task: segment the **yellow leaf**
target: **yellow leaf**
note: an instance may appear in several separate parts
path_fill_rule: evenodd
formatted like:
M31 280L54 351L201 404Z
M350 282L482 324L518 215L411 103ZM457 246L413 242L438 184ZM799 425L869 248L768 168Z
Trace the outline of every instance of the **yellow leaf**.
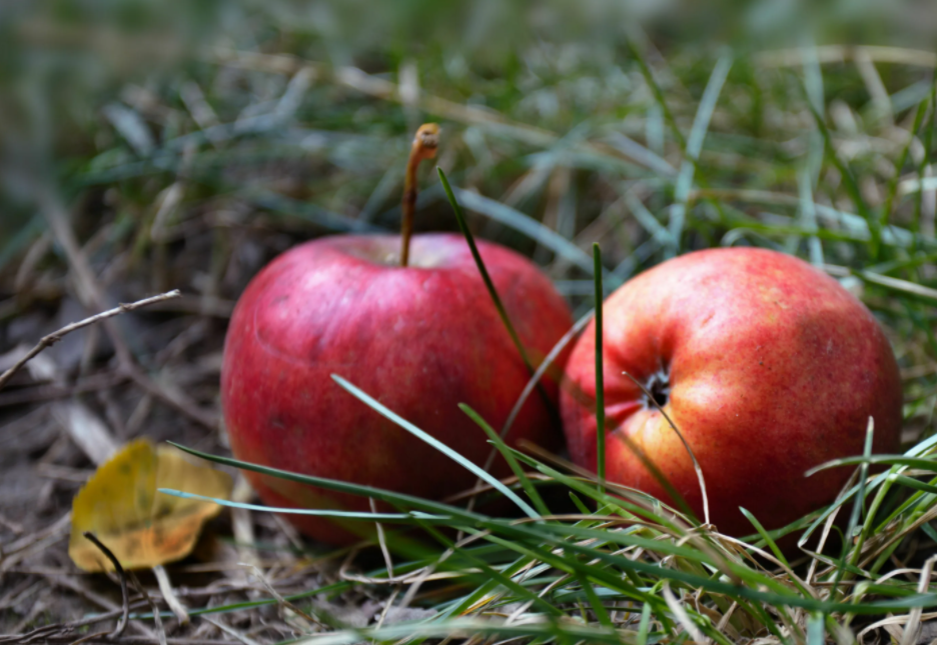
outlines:
M87 531L93 532L101 542L110 549L125 569L148 568L183 558L191 552L204 522L217 514L222 508L217 504L158 493L157 488L170 488L204 496L226 499L230 494L232 483L230 476L223 472L191 463L182 452L170 446L155 447L148 439L139 439L130 443L100 467L73 500L71 536L69 546L69 555L79 568L89 572L110 571L115 568L98 548L82 534Z

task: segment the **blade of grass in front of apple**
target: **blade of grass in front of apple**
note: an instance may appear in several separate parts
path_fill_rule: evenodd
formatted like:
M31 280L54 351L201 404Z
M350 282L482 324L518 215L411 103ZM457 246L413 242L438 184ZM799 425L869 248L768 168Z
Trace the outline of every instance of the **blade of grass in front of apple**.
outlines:
M601 251L598 243L593 243L595 294L595 398L597 475L600 494L604 492L604 486L606 470L605 453L606 444L605 427L604 380L603 353L603 316L604 294L602 279L602 272Z
M487 290L505 327L529 372L534 376L537 372L529 358L526 350L509 317L501 299L488 272L468 225L461 207L456 199L452 188L442 168L437 166L437 171L446 194L452 207L460 229L469 247ZM558 416L558 412L554 403L546 392L538 378L535 382L535 386L544 404L554 418ZM501 437L506 438L506 431Z
M190 499L211 502L225 507L282 514L289 514L354 519L372 522L385 521L404 522L417 520L426 521L451 522L451 518L447 517L417 512L411 513L392 513L370 512L346 511L330 509L313 509L289 507L271 507L262 505L238 502L190 493L173 489L159 488L158 492L185 499Z
M477 424L488 436L490 441L502 455L517 478L522 487L542 517L551 514L542 498L513 455L499 435L479 414L466 404L460 403L459 408Z
M540 222L502 203L477 193L449 186L453 197L449 197L450 203L455 200L465 204L469 209L516 230L552 251L558 256L566 260L588 273L592 271L592 264L588 255L573 243Z
M767 532L761 523L751 512L744 508L740 507L742 514L749 520L771 551L784 565L789 567L789 563L775 542Z
M607 493L600 494L597 485L567 475L519 451L509 448L518 460L523 461L543 474L564 485L573 491L591 499L596 502L601 502L613 505L622 512L645 518L649 521L659 523L673 533L682 535L687 531L664 513L655 513L649 505L641 506L618 495L623 494L609 483L608 488L617 492L614 496ZM627 490L635 496L642 496L648 500L652 500L678 517L679 513L667 507L657 499L634 489Z
M166 442L190 454L217 463L265 475L329 490L348 493L366 498L370 497L399 507L417 509L427 513L451 516L454 523L464 522L473 526L483 515L458 507L392 491L359 484L290 472L203 452L172 442Z
M525 348L508 316L502 301L492 281L475 243L474 237L469 229L460 205L456 199L444 171L437 165L437 171L447 196L454 211L459 226L465 238L486 287L501 319L528 370L533 374L535 369L530 361ZM547 396L544 394L545 402L552 407Z
M537 388L541 379L557 358L569 344L586 326L594 314L594 310L583 315L554 346L537 369L531 376L511 410L500 433L502 440L506 437L514 421L533 390Z
M344 389L383 416L397 424L408 432L431 446L474 474L497 490L517 505L519 509L531 518L539 518L536 511L497 479L480 467L437 439L398 415L369 395L338 375L333 374L332 378Z

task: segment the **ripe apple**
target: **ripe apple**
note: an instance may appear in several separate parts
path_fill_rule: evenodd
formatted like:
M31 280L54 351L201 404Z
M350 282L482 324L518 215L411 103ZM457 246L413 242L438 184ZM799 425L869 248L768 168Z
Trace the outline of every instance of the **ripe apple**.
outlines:
M233 454L240 459L285 470L392 490L437 500L471 487L477 477L342 390L331 378L332 373L344 377L395 412L476 463L483 464L492 452L485 433L456 406L465 402L496 428L502 427L531 376L529 369L501 320L464 237L448 234L412 235L413 212L417 196L416 172L421 161L435 156L439 132L437 124L423 124L414 139L404 181L402 235L350 235L325 238L303 244L279 256L254 278L236 305L226 338L221 379L222 406ZM479 241L478 250L529 359L538 364L572 325L570 310L551 283L529 260L499 245ZM528 398L514 421L506 441L515 446L522 438L552 449L560 440L556 402L561 361L541 384L540 395ZM269 505L368 511L369 500L247 473L260 495ZM291 514L294 523L309 535L331 543L347 543L371 526ZM490 471L498 477L511 472L503 459L496 460Z
M769 250L750 248L700 250L666 262L627 282L604 302L603 369L606 418L606 479L644 491L671 503L662 487L618 436L628 436L656 465L702 520L702 492L689 454L665 418L628 375L641 382L676 425L697 457L705 479L712 521L724 534L739 535L755 531L737 508L746 507L768 530L780 527L833 500L852 470L845 468L823 471L806 479L805 471L828 460L862 454L869 416L874 418L874 452L892 452L898 450L902 411L902 394L897 365L888 341L866 307L830 277L797 258ZM595 369L595 331L589 326L571 352L561 396L561 414L572 460L581 466L596 470Z
M298 246L275 259L254 278L237 303L226 338L221 383L222 405L232 450L236 458L290 471L370 485L437 500L473 486L476 477L344 391L329 376L334 373L344 377L394 411L476 463L483 464L492 450L483 431L456 406L465 402L499 429L531 376L498 315L463 236L432 233L413 237L407 267L399 266L400 235L348 235L323 238ZM528 259L499 245L478 241L479 250L511 320L532 359L542 359L573 324L568 307L547 278ZM305 487L248 473L253 485L268 505L368 511L368 499ZM509 445L524 439L555 449L560 439L555 407L559 378L543 382L550 405L535 394L527 400L508 434ZM349 542L354 524L343 528L319 517L289 516L308 535L333 543ZM491 471L497 476L509 475L507 464L499 457Z

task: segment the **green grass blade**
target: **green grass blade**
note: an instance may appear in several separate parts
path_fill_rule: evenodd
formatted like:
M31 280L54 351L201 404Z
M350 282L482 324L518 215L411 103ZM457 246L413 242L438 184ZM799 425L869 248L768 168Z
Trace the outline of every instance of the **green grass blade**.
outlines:
M595 330L595 342L596 430L597 472L599 483L599 493L604 492L604 486L606 466L605 461L605 414L604 391L603 342L603 316L604 292L602 283L601 258L601 251L599 246L597 242L593 246L593 254L595 266L594 278L595 282L595 314L594 318Z
M559 538L549 539L550 524L534 525L513 525L500 520L490 519L483 522L485 526L496 529L507 538L501 541L505 546L518 549L529 548L520 545L532 543L527 537L533 537L537 541L545 541L565 551L599 559L618 569L629 570L661 580L669 580L714 593L729 595L775 606L795 607L826 613L844 612L867 615L880 615L893 611L906 610L916 607L937 607L937 593L906 593L895 588L877 589L877 593L902 594L896 599L863 603L853 603L819 600L801 595L779 583L771 585L779 590L770 593L750 586L744 586L651 563L611 554ZM621 587L620 577L607 578L592 568L589 573L602 583L614 588ZM553 566L568 566L573 570L583 566L570 559L564 559L562 563L557 563ZM548 554L538 553L539 557L548 563L552 558ZM758 581L769 581L770 577L758 575Z
M431 514L448 515L455 520L460 520L472 526L485 516L461 508L413 496L359 484L291 472L259 465L231 458L214 455L193 449L173 442L166 442L189 454L213 462L285 480L364 497L372 497L376 500L407 508L418 509Z
M392 421L413 435L431 446L483 480L517 505L528 517L539 518L537 512L506 486L483 469L434 437L398 415L369 395L338 375L333 374L332 378L344 389L384 417Z
M214 503L225 507L272 513L314 516L329 518L352 519L373 522L377 521L412 522L416 517L421 520L450 522L452 518L422 513L390 513L368 512L345 511L329 509L312 509L281 507L271 507L262 505L236 502L219 498L214 498L172 489L158 488L158 492L185 499L194 499Z
M585 575L579 574L576 577L579 582L582 589L585 594L590 606L601 625L610 629L614 629L614 625L594 588Z
M613 497L607 494L603 495L599 494L597 487L591 484L566 475L517 451L514 451L515 457L574 491L596 502L609 503L626 510L633 514L661 524L674 531L679 531L678 527L667 516L655 514L647 508L638 506L624 499ZM659 504L659 500L646 496ZM637 491L633 491L637 494L645 495ZM586 510L586 515L593 512Z
M588 515L594 512L589 509L575 493L569 490L569 496L571 500L578 510L584 515Z
M479 558L475 557L471 552L461 549L443 534L428 525L426 529L438 540L448 548L457 551L473 565L478 568L495 583L513 592L521 599L535 603L539 608L549 615L558 616L564 615L562 611L545 601L542 597L515 581L510 576L498 571Z
M758 533L778 560L789 568L789 564L783 553L755 516L751 512L744 508L740 507L739 509L752 524Z
M626 45L637 63L640 71L652 93L656 104L660 109L669 127L674 138L682 149L686 149L686 141L668 105L662 89L656 80L643 54L638 48L636 42L637 38L635 32L626 37Z
M447 180L443 180L444 188L451 203L458 202L473 211L480 213L493 220L517 230L581 269L591 274L593 269L591 258L574 244L559 234L530 217L504 204L470 191L452 188ZM445 177L442 169L437 167L440 177Z
M574 323L573 327L557 342L531 376L511 410L500 433L500 438L505 439L517 416L532 392L538 387L541 380L551 366L555 366L555 362L557 358L569 344L587 325L594 315L591 310Z
M930 164L935 126L937 119L937 73L932 75L929 100L931 112L925 132L923 144L924 153L920 162L917 166L917 177L918 185L922 187L925 177L925 172ZM911 230L916 233L920 232L921 219L923 204L923 190L916 191L914 209L911 226Z
M832 460L807 471L806 476L825 470L842 466L867 464L872 465L878 464L901 465L937 473L937 460L921 457L910 457L902 455L871 455L867 457L859 456Z
M647 645L651 613L651 608L650 604L643 604L636 641L637 645Z
M476 412L466 404L459 404L459 408L475 422L488 435L489 439L503 456L524 490L542 517L551 514L542 498L503 440L493 428Z
M937 495L937 485L929 484L920 481L903 475L894 474L889 476L889 480L900 485L927 493Z
M838 587L844 576L847 558L853 546L853 538L860 519L865 500L866 482L868 475L869 465L867 460L860 464L859 472L858 491L854 499L853 507L847 525L841 558L841 563L837 571L830 594L830 598L835 598ZM868 459L871 455L874 431L874 422L871 416L868 421L863 458ZM855 558L851 559L849 564L855 564L861 549L861 545L857 545Z
M438 174L456 217L460 229L465 237L477 266L502 321L521 357L531 374L535 374L535 369L530 361L525 348L508 316L502 301L492 281L475 243L474 237L469 229L460 205L456 199L452 189L444 172L441 168L437 167ZM554 408L544 392L543 397L549 408Z

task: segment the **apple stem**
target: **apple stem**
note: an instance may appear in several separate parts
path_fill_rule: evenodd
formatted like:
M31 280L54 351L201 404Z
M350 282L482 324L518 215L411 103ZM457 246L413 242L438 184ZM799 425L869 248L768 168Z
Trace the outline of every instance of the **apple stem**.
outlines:
M440 129L436 123L427 123L420 126L416 133L412 143L405 176L402 203L402 217L401 232L402 242L400 266L407 267L409 262L409 247L412 234L414 212L418 194L417 171L422 160L435 158L438 146Z

